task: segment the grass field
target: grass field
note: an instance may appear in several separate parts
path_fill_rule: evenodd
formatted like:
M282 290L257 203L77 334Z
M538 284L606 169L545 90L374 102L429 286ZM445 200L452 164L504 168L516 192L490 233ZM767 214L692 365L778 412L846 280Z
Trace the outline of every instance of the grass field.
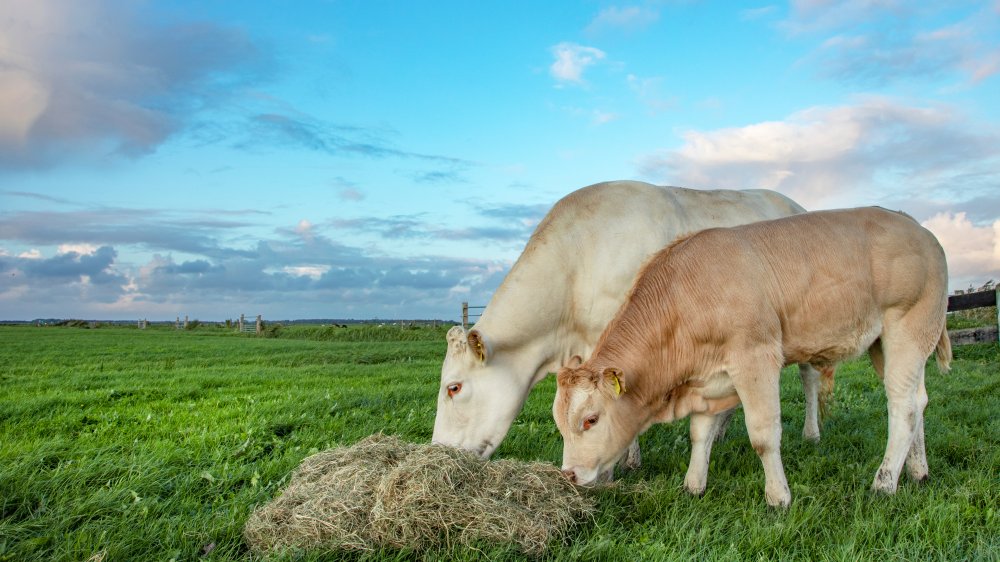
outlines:
M419 442L430 440L444 340L444 329L287 327L272 338L246 337L206 327L191 331L165 329L0 327L0 560L251 560L240 533L252 509L277 495L289 474L306 455L381 431ZM644 467L597 492L599 514L579 527L568 545L554 545L548 556L563 560L779 559L788 560L1000 560L1000 348L996 344L957 348L951 375L939 375L932 361L927 371L926 435L931 481L920 486L903 479L895 497L874 496L867 490L886 446L885 396L866 358L847 364L838 371L834 409L818 446L800 439L804 403L797 374L786 375L783 390L783 458L794 501L785 513L766 508L763 495L763 472L737 413L725 439L714 448L706 495L692 499L681 490L689 450L686 422L654 427L642 437ZM496 456L559 463L562 444L549 412L555 383L551 377L538 386ZM503 545L481 545L479 549L428 552L290 553L277 560L356 560L407 559L517 560L517 551Z

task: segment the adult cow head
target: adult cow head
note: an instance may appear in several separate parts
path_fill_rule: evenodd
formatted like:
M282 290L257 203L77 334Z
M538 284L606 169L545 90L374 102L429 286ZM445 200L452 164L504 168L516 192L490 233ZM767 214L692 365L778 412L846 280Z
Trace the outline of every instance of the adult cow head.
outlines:
M467 449L487 459L503 439L524 403L531 386L523 387L511 383L514 367L494 358L491 343L486 335L475 329L468 331L457 325L447 332L448 350L443 364L437 411L432 442Z
M564 367L558 372L556 397L553 406L553 416L564 441L562 470L570 480L581 485L591 484L611 473L616 462L622 457L641 428L644 420L639 414L640 404L630 389L629 377L616 367L595 368L586 364L577 368Z

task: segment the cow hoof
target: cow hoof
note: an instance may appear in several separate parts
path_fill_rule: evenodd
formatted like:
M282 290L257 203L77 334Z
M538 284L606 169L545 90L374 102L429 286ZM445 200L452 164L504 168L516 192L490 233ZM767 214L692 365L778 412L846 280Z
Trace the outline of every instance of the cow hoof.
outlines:
M879 494L892 495L896 492L897 486L897 480L890 471L881 468L876 475L871 488L873 492Z
M925 485L929 480L929 473L924 473L921 475L916 475L910 474L910 480L919 485Z
M766 502L770 507L784 509L788 508L791 502L791 495L787 486L782 489L770 491L765 490Z
M820 435L818 432L814 433L810 432L805 432L804 430L803 435L803 439L810 442L815 443L820 443Z

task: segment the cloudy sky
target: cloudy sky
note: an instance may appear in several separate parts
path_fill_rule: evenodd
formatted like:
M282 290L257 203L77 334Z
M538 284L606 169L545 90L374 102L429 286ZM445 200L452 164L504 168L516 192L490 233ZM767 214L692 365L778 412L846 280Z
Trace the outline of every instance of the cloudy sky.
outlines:
M271 318L459 318L461 300L485 305L543 214L557 199L580 187L615 178L699 188L768 188L783 192L810 210L876 204L909 212L937 235L948 252L953 290L1000 277L1000 1L797 0L789 3L705 1L613 2L508 2L256 1L0 0L0 319L62 318L219 320L245 314Z

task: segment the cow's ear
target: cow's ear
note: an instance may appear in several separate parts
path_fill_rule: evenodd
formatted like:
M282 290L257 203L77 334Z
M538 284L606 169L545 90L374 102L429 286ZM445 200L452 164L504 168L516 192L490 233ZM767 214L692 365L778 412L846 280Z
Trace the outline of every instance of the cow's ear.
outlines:
M485 362L489 354L487 343L481 333L477 330L473 329L467 333L467 340L468 348L477 359L481 362Z
M624 394L627 390L623 377L623 373L620 369L613 367L604 368L603 374L603 378L613 391L616 398Z
M564 368L575 369L579 368L582 365L583 361L582 357L579 355L573 355L563 366Z
M447 331L446 338L448 346L448 355L458 355L465 350L467 343L467 338L466 331L462 326L456 325Z

